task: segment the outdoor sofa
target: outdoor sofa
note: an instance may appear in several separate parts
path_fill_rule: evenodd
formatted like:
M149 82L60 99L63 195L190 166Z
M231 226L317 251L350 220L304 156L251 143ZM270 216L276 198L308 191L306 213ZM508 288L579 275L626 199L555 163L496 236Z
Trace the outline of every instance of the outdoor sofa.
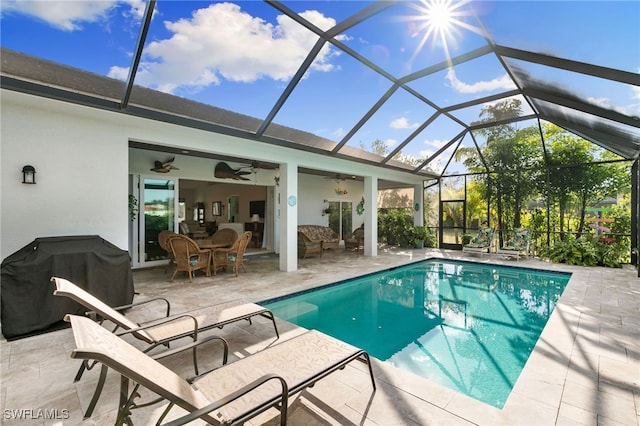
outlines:
M330 228L326 226L316 225L298 225L298 232L302 233L304 237L310 241L323 241L323 249L334 248L339 248L340 238L339 234L334 231Z

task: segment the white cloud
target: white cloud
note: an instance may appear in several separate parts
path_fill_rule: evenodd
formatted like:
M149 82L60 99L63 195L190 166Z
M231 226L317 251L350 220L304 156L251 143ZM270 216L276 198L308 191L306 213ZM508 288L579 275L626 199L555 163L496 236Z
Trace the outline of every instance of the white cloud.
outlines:
M640 116L640 103L634 103L626 105L615 106L611 105L609 98L598 98L588 97L587 100L590 103L606 109L612 109L617 112L630 116ZM640 92L640 88L635 88L638 89L639 94L633 93L632 99L640 99Z
M103 0L99 1L2 1L2 13L18 13L34 17L43 21L54 27L64 31L75 31L82 30L84 24L105 21L111 11L115 9L120 2L116 0ZM130 6L130 10L125 12L127 15L139 18L143 15L145 5L142 0L131 0L124 2Z
M636 104L632 104L621 107L616 108L616 112L617 111L623 114L634 117L640 117L640 103L634 103Z
M388 149L392 149L394 147L398 144L398 141L394 139L390 138L383 141L385 145Z
M631 91L632 95L631 95L633 99L640 99L640 87L638 86L631 86ZM640 71L639 72L640 74Z
M394 129L414 129L418 127L420 123L416 123L410 124L407 119L408 118L402 117L395 119L390 123L390 127Z
M453 89L460 93L478 93L491 91L499 89L509 90L517 88L516 87L512 80L505 74L502 76L489 81L481 81L471 84L464 83L458 79L453 68L450 67L445 78L450 82Z
M317 36L284 15L277 16L275 25L242 11L238 5L227 3L219 3L194 11L191 17L165 23L165 27L173 34L170 38L151 42L145 49L145 55L137 75L137 83L171 93L180 87L189 87L194 90L213 84L219 84L223 79L238 82L252 82L264 77L279 81L286 81L292 77L317 40ZM310 68L315 71L328 72L337 69L330 61L338 53L326 43ZM323 30L335 26L335 20L327 17L316 11L306 11L300 15ZM122 75L122 70L114 67L109 76Z
M344 136L344 129L342 128L338 128L332 132L332 136L340 138L343 136Z
M611 106L608 99L606 98L598 98L588 97L587 100L590 103L600 107L609 109L612 107Z
M435 152L436 151L427 150L423 150L419 151L420 158L425 158L427 159L431 157Z
M130 67L122 67L112 66L108 74L109 77L116 79L125 80L128 76L129 71Z
M437 150L441 148L449 142L450 141L444 140L425 140L424 143L426 145L434 147Z

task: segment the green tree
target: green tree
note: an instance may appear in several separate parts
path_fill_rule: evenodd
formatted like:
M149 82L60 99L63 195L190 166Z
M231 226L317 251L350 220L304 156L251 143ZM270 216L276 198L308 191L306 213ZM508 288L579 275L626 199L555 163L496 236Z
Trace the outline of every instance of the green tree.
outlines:
M388 148L386 144L380 139L376 139L371 143L370 147L366 147L366 145L362 142L360 142L360 148L365 151L371 152L379 155L385 158L388 154Z
M592 162L593 154L590 150L591 146L587 141L582 140L555 126L549 125L544 127L545 137L548 149L549 191L550 198L558 204L559 216L560 235L564 240L565 230L569 225L565 219L569 210L572 201L577 200L576 196L580 193L583 186L585 168L576 166Z
M472 172L489 172L484 179L478 179L478 189L483 189L488 198L495 202L498 228L503 229L506 224L515 227L521 226L521 215L529 199L536 193L540 178L540 164L543 159L539 134L534 127L518 129L513 125L506 124L479 129L478 133L485 137L487 142L481 153L475 148L459 149L456 153L456 158L463 161L466 167ZM485 106L480 114L480 119L476 124L516 117L521 114L521 104L519 100L511 99L496 104Z
M571 217L571 205L574 201L576 205L575 214L579 220L575 230L579 233L584 232L586 212L590 204L609 196L616 196L629 190L629 167L627 163L619 162L605 163L621 159L616 155L607 151L601 151L592 143L552 125L545 125L544 131L548 146L550 183L549 187L551 196L558 204L560 218L559 222L561 235L564 235L565 229L570 227L569 220L564 220L566 216Z

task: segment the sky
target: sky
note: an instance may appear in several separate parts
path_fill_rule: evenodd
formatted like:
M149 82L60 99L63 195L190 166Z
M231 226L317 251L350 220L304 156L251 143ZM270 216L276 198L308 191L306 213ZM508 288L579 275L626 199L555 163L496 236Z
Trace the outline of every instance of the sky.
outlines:
M396 78L402 77L488 44L481 30L486 29L495 44L533 51L636 73L640 72L640 1L480 1L426 0L422 2L404 1L341 33L337 39ZM262 119L266 117L317 40L317 36L266 3L258 2L159 1L156 6L136 80L136 84ZM123 80L127 78L145 6L144 1L15 1L1 0L1 46L106 76ZM339 142L391 86L391 82L334 46L325 43L301 81L275 117L275 122ZM495 55L487 55L411 82L409 86L441 108L513 89L514 85ZM406 91L398 90L346 144L353 147L368 146L377 139L391 150L434 114L434 109ZM538 78L548 79L590 101L630 115L640 116L640 88L512 61ZM373 2L365 1L282 1L285 5L322 30L327 30ZM432 154L463 129L456 121L440 116L402 151L420 158ZM455 112L457 118L467 123L478 119L480 107Z

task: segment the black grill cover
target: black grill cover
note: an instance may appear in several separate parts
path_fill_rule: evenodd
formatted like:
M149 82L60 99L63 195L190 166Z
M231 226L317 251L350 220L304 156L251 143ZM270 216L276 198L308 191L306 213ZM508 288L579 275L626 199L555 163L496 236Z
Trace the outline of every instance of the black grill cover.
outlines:
M132 302L134 293L133 279L128 252L122 250L98 236L69 236L63 237L38 238L28 245L4 259L1 265L1 312L2 334L8 339L44 330L61 321L66 313L79 314L84 313L87 309L68 298L53 295L54 285L49 279L53 276L65 278L112 306L126 305Z

